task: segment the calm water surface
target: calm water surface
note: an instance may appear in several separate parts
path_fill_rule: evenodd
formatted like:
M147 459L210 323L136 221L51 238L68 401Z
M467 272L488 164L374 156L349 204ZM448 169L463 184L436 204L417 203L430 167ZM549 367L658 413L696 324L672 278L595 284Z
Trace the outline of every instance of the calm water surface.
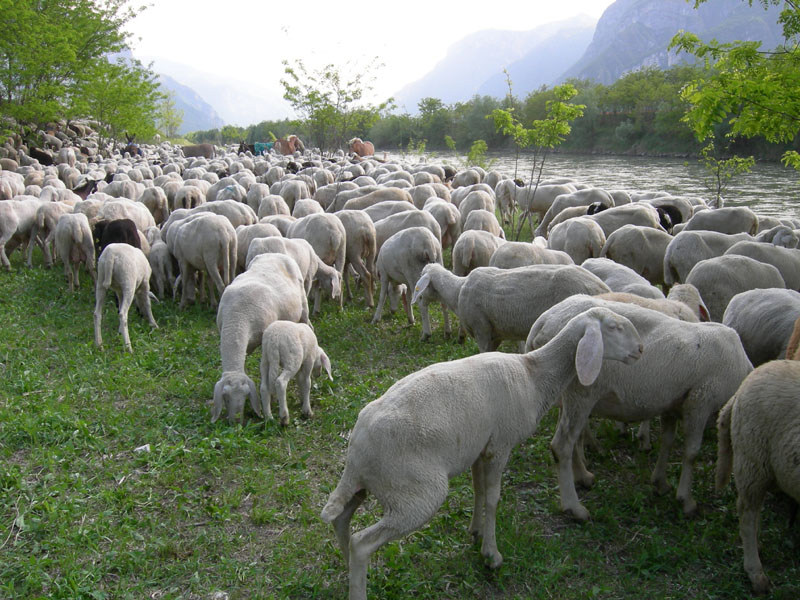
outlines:
M630 191L665 191L675 195L708 198L710 194L703 184L706 173L695 158L683 159L643 157L595 156L550 154L546 157L543 178L556 177L570 177L580 182L607 189L622 189ZM748 206L760 214L781 217L800 218L800 173L776 163L758 163L750 173L735 178L723 194L726 206ZM510 177L514 174L514 154L501 154L491 153L488 158L495 161L493 168ZM530 180L531 160L523 155L519 162L519 173L526 182ZM453 161L447 154L442 153L429 157L429 162Z

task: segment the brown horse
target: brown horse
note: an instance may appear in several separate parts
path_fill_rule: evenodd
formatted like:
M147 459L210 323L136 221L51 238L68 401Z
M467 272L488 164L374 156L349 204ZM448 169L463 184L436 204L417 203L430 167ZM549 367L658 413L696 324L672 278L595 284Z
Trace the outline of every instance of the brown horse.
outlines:
M370 156L374 155L374 147L373 143L368 141L364 142L359 138L354 138L349 141L349 151L359 157Z
M292 155L295 151L304 152L305 148L301 140L295 135L290 135L285 138L280 138L274 142L274 148L283 155Z

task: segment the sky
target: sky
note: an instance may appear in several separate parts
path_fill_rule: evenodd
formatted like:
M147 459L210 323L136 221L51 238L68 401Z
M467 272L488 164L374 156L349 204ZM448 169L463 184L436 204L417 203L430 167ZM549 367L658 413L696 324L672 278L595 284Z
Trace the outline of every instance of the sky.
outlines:
M299 59L312 71L333 62L345 73L364 68L376 57L383 66L375 72L372 103L384 100L407 84L424 76L445 56L448 47L470 33L487 29L524 31L548 23L567 19L582 14L598 19L613 0L463 0L456 2L405 0L397 2L340 2L313 0L159 0L147 8L128 24L134 56L148 60L157 57L179 63L210 73L224 73L232 78L253 82L282 96L283 59L292 63Z

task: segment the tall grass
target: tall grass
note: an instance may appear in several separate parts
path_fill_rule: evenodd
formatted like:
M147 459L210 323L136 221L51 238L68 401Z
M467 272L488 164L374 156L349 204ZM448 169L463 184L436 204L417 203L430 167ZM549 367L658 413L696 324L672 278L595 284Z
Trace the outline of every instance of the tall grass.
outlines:
M329 302L313 325L333 364L335 381L317 380L312 391L315 418L301 419L295 388L290 386L291 424L285 428L250 417L243 427L210 422L210 398L221 369L214 309L199 304L181 312L170 299L153 306L159 329L154 331L132 310L130 332L135 354L123 353L113 301L108 300L103 319L105 349L94 348L92 331L93 291L87 277L75 294L68 294L61 269L23 268L18 252L12 259L13 271L0 273L0 598L196 598L344 598L347 593L347 573L331 531L317 516L342 472L348 434L360 409L403 376L426 365L476 353L476 345L442 339L441 314L433 310L434 340L420 343L420 326L407 327L399 312L372 326L370 312L359 297L341 312ZM707 431L695 484L701 514L685 519L675 498L654 496L648 483L657 450L646 453L604 421L594 425L605 452L589 456L598 484L581 495L593 519L580 525L560 514L553 462L548 447L557 414L550 412L532 438L516 449L505 473L498 517L498 545L506 561L496 573L486 568L467 531L472 503L469 475L455 477L447 501L427 527L376 552L370 567L368 589L372 598L737 598L749 595L749 584L742 568L733 489L713 495L712 474L716 444L712 430ZM764 509L761 538L763 560L775 586L774 598L800 598L800 562L797 529L788 529L789 504L777 496ZM370 500L353 521L358 529L373 521L380 507ZM247 372L257 377L259 352L247 358ZM669 470L674 482L680 465L677 457Z

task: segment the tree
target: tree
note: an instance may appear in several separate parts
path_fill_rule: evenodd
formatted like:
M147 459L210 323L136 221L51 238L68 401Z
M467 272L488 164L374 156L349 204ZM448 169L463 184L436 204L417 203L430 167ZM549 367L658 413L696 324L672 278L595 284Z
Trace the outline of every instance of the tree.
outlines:
M745 158L734 156L727 158L718 158L715 154L715 144L711 140L701 151L701 157L699 161L707 172L708 176L704 182L705 187L713 196L712 205L718 208L722 207L723 202L722 193L727 189L733 177L750 172L756 161L752 156Z
M184 115L183 110L176 108L174 92L169 91L162 99L158 106L157 121L158 130L167 138L175 138L178 134L178 130L182 124Z
M297 60L293 66L283 60L285 76L280 82L284 88L284 97L301 116L311 138L321 149L331 151L345 146L345 141L354 135L365 136L382 112L390 106L391 99L377 106L362 102L364 93L372 89L373 71L379 67L375 58L371 64L363 68L352 67L356 74L351 75L331 63L319 70L309 72L302 60Z
M683 31L673 38L669 49L686 52L704 60L706 72L684 87L681 95L689 104L685 119L701 141L712 136L716 126L723 123L730 125L730 135L747 137L762 136L771 143L786 142L794 139L800 129L800 6L795 0L757 0L765 9L772 5L782 5L779 20L783 27L784 44L774 49L762 50L760 42L738 42L722 44L716 41L703 42L694 34ZM795 151L787 151L783 157L784 163L800 169L800 155ZM707 0L695 0L695 8ZM754 0L745 0L752 6Z
M3 26L0 30L0 113L22 122L41 126L50 121L82 117L103 118L91 110L108 111L109 89L122 90L124 84L133 84L139 92L146 91L147 100L155 98L150 88L157 86L143 66L133 60L125 66L108 62L107 56L125 49L128 35L124 30L125 24L141 10L127 7L127 0L0 0L0 12L3 16ZM145 102L136 118L137 104L130 104L118 114L127 114L126 118L112 126L112 130L127 126L121 121L138 123L152 119L151 105ZM125 102L131 98L126 93Z
M561 144L571 132L570 122L583 114L584 105L568 103L578 92L572 84L563 84L553 88L553 99L547 100L545 118L532 121L529 130L515 119L511 109L495 109L490 116L494 119L496 128L513 137L515 141L521 148L533 146L533 152L530 179L531 183L535 176L536 180L526 208L520 221L516 236L518 240L526 217L533 232L533 227L530 207L537 191L548 151Z

